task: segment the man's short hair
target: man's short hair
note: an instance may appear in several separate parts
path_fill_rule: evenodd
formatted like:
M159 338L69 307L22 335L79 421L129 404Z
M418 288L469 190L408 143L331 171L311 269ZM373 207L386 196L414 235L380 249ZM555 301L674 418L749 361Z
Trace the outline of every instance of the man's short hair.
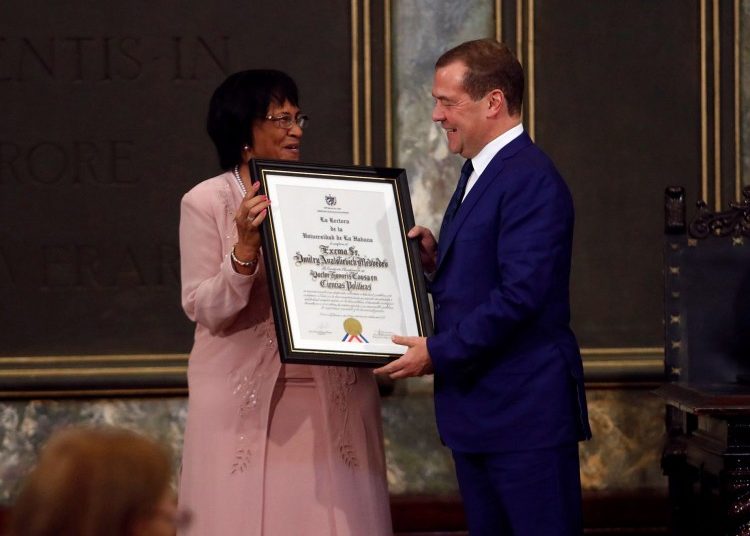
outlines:
M500 43L493 39L487 38L465 42L443 53L435 64L436 69L441 68L458 61L462 62L468 67L463 82L464 89L473 100L478 100L494 89L500 89L503 93L507 102L508 111L511 116L520 114L523 100L524 82L523 68L509 48L504 43Z

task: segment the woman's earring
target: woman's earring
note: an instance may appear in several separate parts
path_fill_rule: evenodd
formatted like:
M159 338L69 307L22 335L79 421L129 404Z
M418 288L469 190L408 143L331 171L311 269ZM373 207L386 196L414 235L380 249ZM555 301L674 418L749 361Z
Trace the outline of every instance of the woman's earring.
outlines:
M244 144L243 150L248 151L250 150L250 146L246 144L245 146Z

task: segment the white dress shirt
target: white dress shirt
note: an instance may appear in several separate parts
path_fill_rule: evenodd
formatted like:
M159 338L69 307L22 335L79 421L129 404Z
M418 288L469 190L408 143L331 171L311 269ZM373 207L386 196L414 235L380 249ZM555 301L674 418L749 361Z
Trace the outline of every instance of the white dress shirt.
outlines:
M463 199L465 199L471 189L486 168L497 153L504 147L523 133L524 129L522 124L519 123L493 140L483 147L481 151L472 159L473 171L468 180Z

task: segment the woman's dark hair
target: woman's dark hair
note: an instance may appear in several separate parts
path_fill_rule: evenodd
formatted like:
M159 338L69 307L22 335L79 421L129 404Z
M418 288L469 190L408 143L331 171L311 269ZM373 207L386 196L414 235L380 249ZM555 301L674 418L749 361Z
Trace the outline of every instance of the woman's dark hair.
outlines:
M264 118L271 102L281 105L286 101L298 107L298 89L291 77L279 70L255 69L243 71L230 75L215 91L210 102L207 120L207 130L217 149L221 168L227 170L241 162L242 149L246 144L253 148L252 127L254 121Z

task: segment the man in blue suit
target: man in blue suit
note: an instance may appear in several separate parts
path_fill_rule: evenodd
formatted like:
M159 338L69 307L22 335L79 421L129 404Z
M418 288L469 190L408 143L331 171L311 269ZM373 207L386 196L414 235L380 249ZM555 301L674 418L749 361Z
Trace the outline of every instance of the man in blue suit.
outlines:
M578 441L590 437L580 352L570 327L569 284L574 213L570 192L549 158L533 143L520 122L524 79L522 67L507 47L489 38L463 43L445 53L437 60L432 93L435 103L432 117L446 132L449 149L467 159L454 197L446 209L438 244L430 230L417 226L408 235L418 240L435 310L435 335L427 338L394 336L394 342L408 346L404 356L375 371L395 379L434 373L436 418L441 439L452 450L471 536L547 536L582 534Z

